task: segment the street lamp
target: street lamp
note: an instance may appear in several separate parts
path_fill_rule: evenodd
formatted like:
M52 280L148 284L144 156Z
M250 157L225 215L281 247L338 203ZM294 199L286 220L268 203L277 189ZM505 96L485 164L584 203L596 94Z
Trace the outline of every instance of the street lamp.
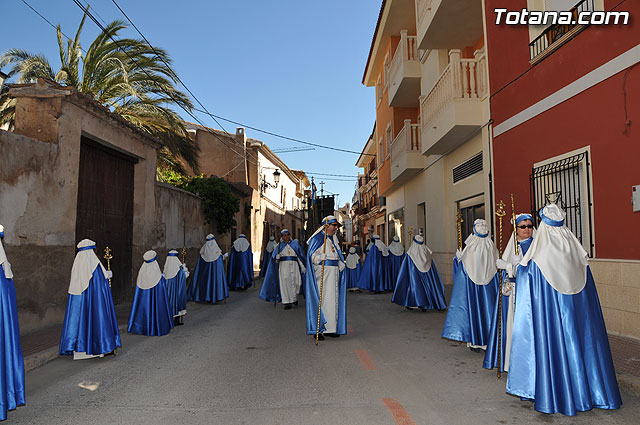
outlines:
M261 192L265 192L267 188L277 188L278 184L279 184L280 178L281 173L276 168L273 174L275 184L268 183L264 177L261 185Z

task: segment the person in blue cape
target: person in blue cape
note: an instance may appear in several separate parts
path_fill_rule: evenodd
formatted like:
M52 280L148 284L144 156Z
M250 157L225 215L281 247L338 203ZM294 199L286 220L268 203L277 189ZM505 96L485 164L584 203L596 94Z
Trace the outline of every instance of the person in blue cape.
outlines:
M59 355L73 355L75 360L103 356L114 351L121 346L121 339L118 327L109 281L112 276L112 272L105 269L94 251L96 247L95 242L85 238L77 244L78 251L74 260L68 292L68 299L59 348Z
M572 416L579 412L594 408L609 409L618 409L622 403L614 368L607 333L595 284L588 262L588 255L580 242L565 225L566 214L554 203L543 208L539 214L542 221L537 231L536 236L516 271L516 305L513 328L509 370L506 387L508 393L533 401L535 410L545 413L560 413Z
M341 279L341 273L345 266L344 259L340 250L340 245L336 233L340 224L334 216L330 215L323 219L323 224L307 241L308 247L306 259L307 271L305 281L306 331L308 335L315 335L318 330L318 340L324 340L324 335L331 337L338 337L347 333L346 316L346 286L345 281ZM318 316L320 306L320 319L318 328Z
M360 260L360 256L358 255L355 247L351 247L347 256L345 262L346 267L343 272L343 277L346 286L349 291L359 291L358 284L360 276L362 265Z
M137 283L129 317L128 328L128 332L142 335L153 336L161 336L169 333L173 326L173 320L165 283L165 279L157 262L157 255L155 251L151 250L146 252L143 257L144 261L140 268L137 278Z
M205 243L201 248L199 257L188 291L188 300L199 302L216 303L224 300L229 297L227 282L224 265L224 259L228 254L222 254L213 234L207 234Z
M298 296L302 282L304 278L306 270L305 265L306 260L301 248L297 241L292 241L290 231L284 228L281 233L282 237L281 241L273 250L264 281L259 296L263 300L270 302L282 301L285 310L291 309L293 305L298 305Z
M389 291L393 291L395 288L395 284L403 261L406 255L404 248L398 236L394 236L391 243L388 248L389 253L388 260L388 285L387 287Z
M509 363L513 322L515 310L515 283L514 270L532 243L535 230L533 223L533 217L528 213L521 213L516 216L516 224L501 259L496 260L496 265L503 277L503 282L501 294L496 296L489 337L483 364L483 368L492 369L498 367L498 349L500 349L501 372L509 372ZM501 315L499 315L498 296L502 296L501 307ZM518 255L515 254L515 243L517 237ZM501 346L498 345L498 336L500 332ZM500 322L501 328L497 329Z
M446 318L441 337L461 342L466 342L469 347L475 350L486 349L490 333L490 329L499 286L496 262L498 258L498 251L494 243L489 236L489 227L485 219L475 219L473 226L473 233L465 240L465 246L463 250L458 249L453 262L453 288Z
M4 227L0 224L0 304L1 308L0 313L0 327L2 334L0 340L0 378L0 420L6 420L8 411L25 404L25 376L23 355L21 345L17 309L16 295L11 266L6 256L2 242L4 235Z
M432 252L424 243L424 238L420 235L416 235L413 239L412 243L402 264L400 270L392 299L392 302L408 308L414 308L418 307L424 311L434 309L443 310L447 307L444 295L444 287L436 267L432 259Z
M389 253L387 246L383 243L378 235L373 235L365 260L363 264L358 285L359 289L375 292L384 292L393 286L389 282L388 263L387 265Z
M168 252L163 271L166 282L167 294L171 311L174 321L174 325L183 325L183 319L187 312L187 303L186 280L190 274L185 264L180 262L177 250L172 250Z
M230 290L245 290L252 286L253 276L253 255L250 244L244 234L240 234L238 238L233 243L229 257L228 268L228 285Z
M264 278L270 261L273 250L277 243L275 240L274 236L270 236L267 244L263 253L263 257L260 270L259 277Z

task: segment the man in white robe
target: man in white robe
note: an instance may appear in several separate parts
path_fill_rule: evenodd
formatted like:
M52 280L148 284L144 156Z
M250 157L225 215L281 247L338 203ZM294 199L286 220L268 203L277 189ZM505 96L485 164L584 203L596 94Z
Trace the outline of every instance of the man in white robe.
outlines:
M297 297L302 283L302 277L306 270L303 264L304 257L301 249L296 241L292 241L290 232L286 229L281 231L282 237L282 242L274 249L275 255L275 259L278 265L280 291L285 310L292 309L292 304L298 306L298 301Z

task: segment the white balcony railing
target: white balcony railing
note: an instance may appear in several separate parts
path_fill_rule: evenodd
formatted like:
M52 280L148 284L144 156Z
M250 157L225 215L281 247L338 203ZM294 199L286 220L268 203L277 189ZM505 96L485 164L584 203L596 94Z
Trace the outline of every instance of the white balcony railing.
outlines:
M417 45L417 36L408 36L407 31L403 30L401 33L401 39L395 51L390 64L388 74L389 81L396 81L399 72L401 71L402 63L411 60L418 60Z
M480 51L476 52L474 59L462 59L460 50L453 49L449 53L449 63L428 95L420 97L420 112L422 125L426 126L450 104L455 99L473 99L484 98L487 94L488 89L486 71L486 59L484 53Z
M420 126L417 124L412 124L410 120L404 120L404 126L393 141L391 145L391 161L392 167L400 155L407 152L412 152L421 154L420 131Z

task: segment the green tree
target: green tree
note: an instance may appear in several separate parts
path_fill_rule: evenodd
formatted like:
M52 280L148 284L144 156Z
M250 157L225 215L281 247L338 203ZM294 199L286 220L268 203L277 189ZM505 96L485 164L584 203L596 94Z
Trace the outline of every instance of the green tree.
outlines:
M205 218L205 223L215 223L217 232L221 234L225 234L237 225L234 215L240 211L240 207L239 198L232 193L230 185L224 179L213 176L207 178L203 176L189 177L169 169L159 170L158 180L168 183L197 195L202 199ZM246 217L250 217L250 205L245 204L245 211L249 206L249 212Z
M73 41L65 38L58 24L57 37L61 67L55 72L46 57L40 54L33 54L21 49L10 49L0 56L0 68L10 66L9 77L18 83L29 83L38 78L46 78L66 86L72 86L110 109L141 129L158 138L164 145L158 156L158 166L183 172L179 158L183 159L193 170L198 171L198 148L191 140L184 124L179 115L169 107L173 106L191 110L193 106L188 96L176 88L177 78L170 66L171 61L166 51L152 47L139 39L119 38L119 33L127 27L123 21L116 20L107 25L104 32L98 35L84 54L80 42L80 36L87 14L82 19ZM4 87L0 95L0 125L7 124L13 128L16 101L8 96L8 88Z

